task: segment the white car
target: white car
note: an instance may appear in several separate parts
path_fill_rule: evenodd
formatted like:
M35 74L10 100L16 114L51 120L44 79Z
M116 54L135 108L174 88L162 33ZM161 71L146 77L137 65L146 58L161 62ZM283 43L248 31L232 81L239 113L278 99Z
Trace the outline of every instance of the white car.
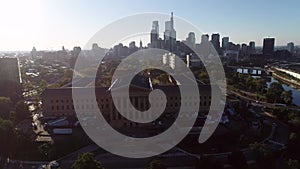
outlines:
M37 168L39 169L56 169L60 167L59 163L55 161L50 162L49 164L41 165Z

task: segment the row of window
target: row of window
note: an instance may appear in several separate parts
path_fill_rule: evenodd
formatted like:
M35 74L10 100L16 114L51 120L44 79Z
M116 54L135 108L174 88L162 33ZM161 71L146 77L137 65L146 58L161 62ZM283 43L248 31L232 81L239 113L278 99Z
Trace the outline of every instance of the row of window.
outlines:
M51 108L52 111L69 110L74 110L74 106L73 104L71 105L52 105ZM83 110L88 109L86 110L92 109L96 109L95 105L93 104L89 105L75 105L77 106L76 109L80 109ZM168 107L175 108L179 107L180 103L176 102L175 103L171 103L166 105L167 109ZM147 104L141 103L140 104L140 108L144 110L147 110L149 107L150 106L148 102L145 103ZM205 100L204 102L200 102L200 106L209 106L211 103L211 101L206 102ZM100 109L104 109L104 108L108 109L109 108L109 104L101 104L100 107ZM186 102L185 101L184 106L193 106L192 105L191 101L189 104ZM163 106L162 102L160 105L157 102L155 106ZM123 104L124 108L127 108L126 104ZM195 106L198 103L194 103Z
M53 103L73 103L73 99L69 99L63 100L65 99L57 100L59 99L55 100L51 99L50 102ZM111 99L105 98L107 99L100 98L102 99L96 99L97 102L103 102L105 101L107 102ZM129 97L132 102L134 98L135 100L135 102L138 102L136 101L142 97ZM88 99L81 99L81 102L85 102L90 103L88 102L93 102L92 100ZM169 100L178 100L179 97L169 97ZM208 97L209 100L211 100L211 96L203 96L203 98L205 101ZM189 96L190 101L192 98L192 96ZM147 100L147 97L143 97L142 98ZM200 100L202 100L202 96L200 96ZM125 103L127 99L125 98L122 99L125 100ZM156 100L159 100L159 98L156 98ZM185 98L187 99L187 95ZM80 100L76 100L77 102ZM161 97L160 99L162 99ZM118 100L120 100L119 98Z
M73 99L69 99L63 100L64 99L58 100L59 99L55 100L51 99L50 102L53 103L73 103ZM99 102L99 100L102 102L104 102L104 100L107 102L110 100L108 99L96 99L97 102ZM86 99L81 99L81 102L87 102L87 103L91 101L92 100ZM80 100L76 99L76 103L77 102Z

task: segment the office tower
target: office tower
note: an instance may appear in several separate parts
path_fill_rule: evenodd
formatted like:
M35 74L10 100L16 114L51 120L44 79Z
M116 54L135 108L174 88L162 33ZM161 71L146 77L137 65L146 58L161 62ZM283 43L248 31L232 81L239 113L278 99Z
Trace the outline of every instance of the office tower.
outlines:
M36 57L38 52L37 51L35 47L33 47L30 53L32 57Z
M287 44L287 49L292 55L294 52L294 44L295 43L291 42Z
M212 34L212 37L211 42L215 48L218 53L220 54L220 36L217 32L217 34Z
M136 48L135 41L133 41L129 43L129 49L133 49Z
M22 80L19 66L19 62L18 58L0 58L0 88L1 88L0 92L0 96L11 97L9 98L13 101L15 101L19 100L22 95L22 88L21 86Z
M222 40L222 46L223 50L227 50L228 49L229 37L223 37Z
M249 54L253 54L256 53L255 46L255 42L254 41L250 41L249 43L248 52Z
M6 81L18 83L18 84L22 83L21 75L19 66L19 62L18 58L0 58L0 76L1 74L0 83L1 83Z
M247 54L247 47L248 49L247 44L243 43L241 49L241 56L246 56Z
M189 45L193 50L195 48L196 38L195 37L195 33L193 32L189 32L188 37L186 39L187 45Z
M172 11L170 21L166 21L165 24L164 40L165 46L164 44L164 48L168 50L173 51L175 50L176 36L176 32L174 28L173 12Z
M250 41L249 44L250 49L255 51L255 42L254 41Z
M264 38L263 43L263 54L266 55L272 56L274 52L274 48L275 38Z
M138 48L142 49L143 48L142 41L141 39L140 42L140 47Z
M99 47L97 43L93 43L92 46L92 50L98 50Z
M158 47L159 33L159 25L158 21L153 21L152 26L151 32L150 35L150 39L151 47L157 48Z
M207 34L203 34L201 37L201 43L205 43L209 41L209 35Z

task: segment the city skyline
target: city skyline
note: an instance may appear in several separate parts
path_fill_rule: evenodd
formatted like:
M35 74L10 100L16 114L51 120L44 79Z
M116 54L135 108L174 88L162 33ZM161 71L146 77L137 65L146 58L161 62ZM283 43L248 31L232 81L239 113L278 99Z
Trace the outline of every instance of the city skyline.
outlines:
M24 2L17 0L18 6L15 0L11 1L5 1L2 3L4 8L0 11L1 17L0 37L2 40L0 43L1 51L31 50L33 45L39 50L57 50L64 46L68 49L71 49L75 46L84 46L89 39L100 29L106 25L120 18L134 14L144 12L157 12L169 14L174 11L174 15L184 18L196 25L205 34L219 33L222 37L229 36L231 41L238 44L247 43L254 40L257 46L262 46L263 38L272 37L276 37L275 46L286 46L288 42L293 42L297 45L300 44L300 35L296 33L300 26L297 20L300 13L297 9L297 1L280 2L266 1L262 2L258 1L252 1L241 4L236 1L227 2L195 1L188 4L176 3L169 1L160 2L156 1L146 2L141 4L137 1L128 2L114 1L107 3L92 1L90 3L75 1L65 1L56 3L56 1L40 1L32 0ZM188 34L178 31L178 39L184 40ZM149 36L146 36L146 40L142 39L144 45L150 41ZM196 39L199 44L201 35L196 35ZM160 30L163 30L163 23L160 23ZM149 23L149 33L151 30L151 23ZM99 45L102 47L108 47Z

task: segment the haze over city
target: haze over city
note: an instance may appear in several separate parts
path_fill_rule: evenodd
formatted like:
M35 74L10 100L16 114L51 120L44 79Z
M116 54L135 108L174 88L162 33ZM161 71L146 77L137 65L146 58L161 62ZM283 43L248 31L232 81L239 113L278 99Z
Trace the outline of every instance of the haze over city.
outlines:
M296 31L300 29L300 20L299 1L295 0L283 1L261 1L257 0L244 2L236 1L199 1L195 0L188 3L174 3L172 0L162 1L157 0L142 2L136 0L128 2L115 0L107 2L101 1L77 1L65 0L67 1L49 0L41 1L35 0L21 1L13 0L11 1L2 1L0 15L1 24L0 29L0 51L6 51L31 50L33 45L40 50L57 50L64 46L68 49L72 49L75 46L84 46L91 37L104 26L120 18L137 13L152 12L159 12L169 14L172 10L175 16L182 17L197 26L202 32L207 34L218 33L222 36L229 36L232 42L240 44L255 41L257 46L262 46L262 39L266 37L276 37L275 46L283 46L292 41L296 45L300 44L300 34ZM187 33L179 32L178 39L185 39ZM145 45L149 42L149 38L142 39ZM196 35L197 42L201 35ZM112 46L100 46L109 48Z

